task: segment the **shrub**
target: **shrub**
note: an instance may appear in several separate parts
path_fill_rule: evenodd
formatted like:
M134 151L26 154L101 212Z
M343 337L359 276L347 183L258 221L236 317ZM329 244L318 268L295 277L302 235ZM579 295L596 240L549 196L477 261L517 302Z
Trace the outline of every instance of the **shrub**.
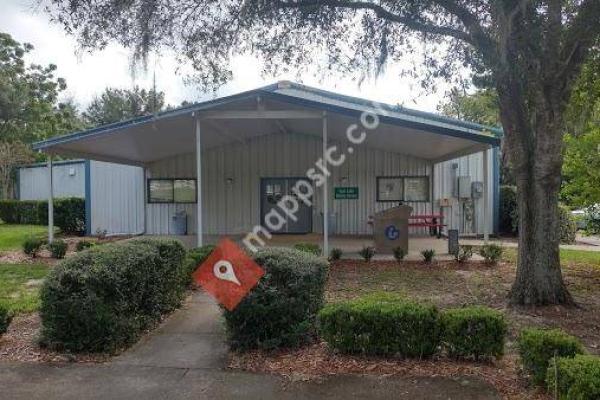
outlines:
M473 247L468 245L463 245L458 248L458 250L454 255L456 261L460 263L464 263L471 259L473 255Z
M59 263L50 273L42 286L40 293L41 302L40 313L42 321L41 344L75 352L112 352L133 343L143 331L151 327L160 320L161 316L179 306L185 294L183 263L185 251L181 243L175 240L142 239L99 246L77 254Z
M48 221L48 206L46 200L38 201L0 200L0 219L7 223L14 224L22 224L45 225ZM82 235L85 231L85 199L72 197L74 198L60 198L54 199L54 223L63 233Z
M576 223L569 210L565 206L559 205L559 226L560 242L564 244L571 244L575 243L577 228Z
M300 346L313 340L316 333L315 323L317 312L323 307L325 286L328 273L328 262L324 259L311 254L293 249L275 248L267 248L258 251L253 256L255 261L265 270L265 274L257 284L233 311L224 310L224 314L229 342L232 348L243 350L255 348L269 349Z
M371 246L365 246L359 251L359 255L367 262L370 262L371 258L372 259L375 254L375 248Z
M518 232L518 214L517 191L515 186L500 186L500 197L499 214L500 212L499 228L500 232L504 234L516 235Z
M307 252L316 256L320 256L322 253L321 247L319 245L311 243L298 243L294 245L294 249L301 251Z
M587 233L594 235L600 234L600 203L590 206L586 209L585 220L585 228Z
M567 400L596 400L600 398L600 357L589 355L576 355L572 358L567 358L559 357L550 360L547 375L547 387L549 392L558 394L557 398Z
M330 253L330 260L335 261L340 260L343 254L343 251L339 248L333 248Z
M424 260L424 262L429 263L430 263L434 260L435 254L435 250L432 249L422 250L421 254Z
M215 248L215 245L205 245L201 247L188 250L185 262L185 272L189 278L187 282L191 282L191 277L192 273L196 270L199 265L205 261Z
M5 305L1 304L0 305L0 335L4 334L7 330L10 323L12 319L12 314Z
M483 257L486 263L491 264L496 264L501 259L503 252L503 248L499 245L489 243L491 244L486 244L482 246L479 250L479 254Z
M42 239L34 237L30 237L25 240L22 245L23 252L28 255L35 258L40 250L44 243Z
M76 251L79 252L92 247L95 246L95 243L90 241L83 240L76 243Z
M59 239L55 239L53 242L48 244L48 247L50 251L53 258L59 259L63 259L65 256L68 248L67 243L63 240Z
M412 302L390 294L376 294L355 300L327 305L319 314L319 329L321 336L332 348L345 353L357 353L373 355L397 355L405 357L427 357L435 353L439 345L439 316L436 307L432 305Z
M407 253L402 247L397 247L393 248L393 255L396 261L401 261L406 257Z
M522 331L518 339L518 348L524 370L532 376L533 381L537 384L543 384L546 377L546 371L548 367L549 360L555 356L562 357L572 357L583 352L583 347L578 339L570 335L559 329L553 329L549 330L534 328L530 328Z
M476 306L456 309L451 309L441 312L442 342L450 357L463 358L472 358L476 359L498 357L503 356L505 338L507 331L507 323L502 313L486 307Z

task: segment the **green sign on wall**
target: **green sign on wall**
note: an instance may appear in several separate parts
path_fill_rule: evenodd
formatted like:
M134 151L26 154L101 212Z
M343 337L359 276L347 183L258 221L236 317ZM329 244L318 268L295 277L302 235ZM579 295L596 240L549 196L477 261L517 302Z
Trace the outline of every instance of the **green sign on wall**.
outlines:
M359 198L359 192L358 187L335 187L334 190L334 198L337 200L354 200Z

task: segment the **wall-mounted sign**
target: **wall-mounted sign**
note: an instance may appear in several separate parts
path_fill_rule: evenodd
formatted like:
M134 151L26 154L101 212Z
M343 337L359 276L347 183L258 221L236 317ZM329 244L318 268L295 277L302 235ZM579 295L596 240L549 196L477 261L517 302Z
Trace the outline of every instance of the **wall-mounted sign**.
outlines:
M358 187L335 187L334 190L334 198L337 200L354 200L359 198L359 191Z

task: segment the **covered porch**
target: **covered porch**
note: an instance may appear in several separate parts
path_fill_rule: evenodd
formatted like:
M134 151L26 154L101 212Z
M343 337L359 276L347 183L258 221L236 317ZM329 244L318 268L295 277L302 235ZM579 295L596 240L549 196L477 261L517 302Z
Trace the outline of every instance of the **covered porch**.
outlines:
M144 170L144 235L181 235L172 218L179 212L185 220L184 241L189 245L201 246L223 236L243 238L253 234L265 245L287 245L297 242L318 242L326 255L334 246L353 254L365 245L372 245L372 229L368 223L372 215L399 204L409 205L417 215L440 215L445 223L448 199L443 193L447 178L435 170L444 162L472 154L481 154L480 190L477 206L481 208L481 219L473 224L475 233L487 239L492 225L490 166L493 148L499 146L499 139L493 129L470 123L340 95L288 82L281 83L231 96L47 140L34 146L49 155L49 168L54 155L74 157L138 166ZM448 253L444 240L423 237L429 231L425 226L410 229L409 254L419 254L424 248L434 248L438 254ZM280 214L279 224L269 224L269 216L274 210ZM292 191L302 181L303 191ZM50 192L49 209L53 207L53 196ZM54 226L50 212L49 227ZM49 228L49 240L54 232Z

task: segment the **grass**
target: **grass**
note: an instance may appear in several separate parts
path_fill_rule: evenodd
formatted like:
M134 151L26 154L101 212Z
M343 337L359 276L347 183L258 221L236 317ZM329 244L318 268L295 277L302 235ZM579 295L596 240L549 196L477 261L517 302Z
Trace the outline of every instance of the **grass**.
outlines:
M7 251L20 249L24 240L31 236L42 237L47 233L47 226L31 225L22 225L0 224L0 251Z
M16 313L29 313L37 310L39 306L39 287L43 278L47 275L49 269L46 265L30 264L0 264L0 302Z
M567 266L573 264L590 266L600 268L600 252L594 251L579 250L565 249L561 249L560 252L561 262L563 266ZM516 263L517 257L517 249L513 248L504 248L503 260L512 263Z

